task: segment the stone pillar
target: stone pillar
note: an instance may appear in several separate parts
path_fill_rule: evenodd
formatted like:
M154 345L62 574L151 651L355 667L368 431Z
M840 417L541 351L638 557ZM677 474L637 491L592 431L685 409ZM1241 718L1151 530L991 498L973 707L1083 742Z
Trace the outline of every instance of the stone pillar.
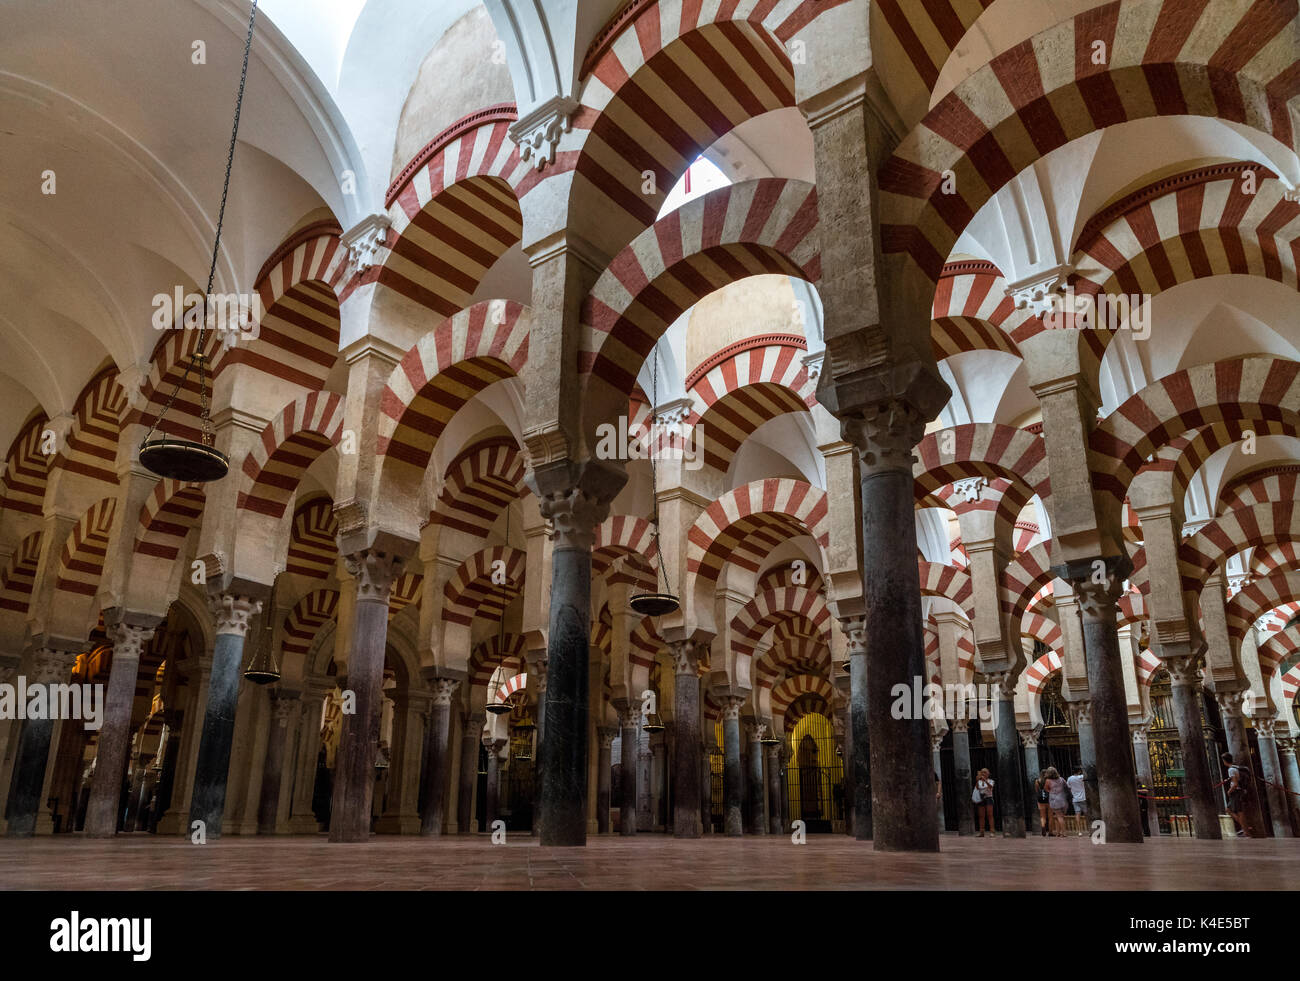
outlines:
M636 835L637 829L637 755L640 720L639 706L633 702L620 710L621 775L620 798L620 833L624 836Z
M957 796L958 830L959 836L972 836L976 832L972 800L973 784L968 730L969 722L968 718L959 718L951 721L952 742L954 758L955 782L954 790Z
M703 835L701 800L701 709L699 673L701 646L690 640L670 643L669 650L674 662L674 690L675 748L673 835L678 838L697 838Z
M1243 691L1222 691L1215 694L1225 732L1228 752L1236 763L1250 770L1252 777L1250 791L1247 797L1245 817L1248 834L1252 837L1266 837L1260 800L1259 775L1253 772L1252 758L1242 712ZM1220 779L1226 779L1227 774L1225 769ZM1223 787L1221 792L1226 796L1227 788Z
M1025 782L1025 792L1031 794L1031 805L1029 809L1029 823L1028 830L1032 833L1040 833L1042 828L1037 799L1033 792L1034 783L1042 769L1038 749L1040 733L1040 728L1019 729L1019 737L1022 744L1026 778Z
M893 686L928 678L922 631L921 601L914 514L913 449L922 437L927 417L907 401L891 399L861 406L852 416L840 416L844 437L858 448L861 475L862 555L864 655L850 655L865 660L866 671L853 673L851 701L865 703L872 802L872 837L876 851L937 851L939 846L930 773L929 721L924 718L894 719L891 713ZM855 753L861 753L861 733L855 724Z
M637 788L636 809L638 831L651 831L655 828L651 808L651 786L652 776L651 771L653 756L649 744L641 735L640 725L638 725L638 744L636 760L635 779Z
M1091 701L1086 698L1067 703L1067 708L1074 722L1079 741L1081 764L1084 770L1087 806L1090 817L1100 816L1100 799L1096 775L1097 771L1095 749L1091 719ZM1067 778L1071 774L1061 774Z
M935 795L935 804L937 821L941 834L945 829L944 803L941 788L942 775L940 750L945 734L944 730L934 730L931 734L931 758L933 773L937 777L936 784L940 789Z
M612 741L617 731L614 727L602 726L597 729L599 744L597 771L596 817L598 834L607 834L610 829L611 785L612 765Z
M501 764L499 753L502 747L506 745L506 740L500 739L494 740L484 737L483 744L487 750L487 767L485 819L487 827L483 830L491 832L493 824L498 818Z
M1123 579L1131 569L1126 555L1064 568L1058 575L1070 581L1074 586L1084 639L1101 818L1104 822L1106 839L1111 843L1141 843L1143 839L1138 803L1134 791L1136 783L1128 724L1128 711L1117 625L1116 602L1121 594ZM1097 582L1103 561L1105 578Z
M1202 726L1201 693L1202 682L1197 657L1166 657L1163 662L1171 678L1171 701L1182 750L1185 775L1184 792L1188 799L1196 837L1217 840L1223 838L1218 816L1220 811L1215 797ZM1148 745L1143 735L1142 748L1147 754L1147 773L1141 777L1152 788ZM1155 809L1153 805L1149 810L1148 824L1152 821Z
M1147 789L1147 798L1142 803L1145 809L1150 836L1157 837L1161 835L1155 793L1154 777L1151 761L1148 737L1149 723L1131 723L1132 738L1138 779ZM1214 825L1218 825L1216 811Z
M843 765L847 776L846 787L852 795L846 804L851 812L846 822L857 840L871 840L873 833L872 791L871 778L871 754L866 649L866 624L864 619L846 619L839 622L846 639L850 678L848 724L845 729Z
M531 836L540 838L542 825L543 769L540 765L543 752L546 718L546 702L548 666L546 651L542 649L527 663L530 684L536 690L536 726L534 742L534 758L540 763L534 766L534 794ZM587 688L590 695L590 677Z
M449 748L451 707L452 698L461 683L457 679L433 678L432 683L434 695L431 705L426 745L425 785L423 795L425 803L421 819L420 834L427 836L444 834L446 802L451 764Z
M261 602L242 595L221 593L210 596L210 605L216 624L216 635L190 807L188 831L192 830L195 821L203 822L206 838L212 840L220 838L239 689L240 673L245 637L250 618L261 611Z
M767 835L767 822L765 810L765 781L763 769L763 747L759 741L765 728L760 724L753 721L746 725L749 752L748 799L749 819L748 834L763 836Z
M856 785L854 770L853 732L851 707L847 699L840 711L832 710L831 720L837 748L841 755L842 767L842 787L845 813L844 834L854 837Z
M272 716L268 734L263 770L257 818L258 834L275 834L288 733L289 719L298 695L276 690L272 695Z
M1000 672L987 675L996 688L996 732L999 779L997 789L1004 837L1022 838L1026 836L1023 795L1024 778L1021 769L1021 747L1015 719L1014 698L1016 675L1011 672Z
M1278 838L1293 837L1286 791L1283 781L1283 773L1274 735L1279 723L1274 719L1259 718L1255 723L1257 734L1264 789L1268 796L1270 815L1274 836Z
M341 717L340 739L335 763L329 841L345 843L368 841L371 829L376 757L383 697L382 689L389 600L392 586L403 570L403 556L377 548L367 548L343 556L348 570L357 583L351 642L347 662L347 683L354 696L355 712Z
M96 762L84 827L86 837L112 837L117 829L121 785L120 780L129 746L131 721L140 657L145 644L154 636L154 626L134 625L119 621L108 630L113 649L109 680L105 696L102 725L98 735Z
M320 742L323 705L333 687L332 682L308 679L300 698L301 707L298 718L296 765L288 831L294 834L317 834L322 829L313 809L313 804Z
M1297 764L1296 746L1297 742L1296 738L1279 736L1276 740L1288 805L1287 815L1292 816L1300 813L1300 768Z
M474 806L477 783L478 754L481 743L482 731L485 719L484 715L466 715L463 720L459 781L457 804L457 825L459 834L469 834L474 832L475 812Z
M584 846L587 830L588 739L591 576L591 551L595 528L608 512L608 505L582 489L574 486L539 494L541 511L553 526L551 590L547 656L547 682L544 730L540 756L541 805L537 812L541 822L540 844L552 846ZM535 469L534 480L544 479Z
M7 811L9 837L31 837L35 832L47 779L47 768L56 719L24 719L19 740ZM77 652L42 648L34 653L31 685L46 685L66 682L77 657ZM120 768L115 775L120 780Z
M768 811L770 823L770 832L773 836L782 834L786 824L783 810L780 747L778 743L765 746L767 781Z
M667 731L651 736L650 750L652 757L650 770L651 780L650 800L651 808L651 824L653 829L657 831L667 830L661 817L666 807L667 770L666 765L668 732Z
M728 837L740 837L743 833L740 734L740 711L745 702L744 697L724 696L720 700L722 705L724 765L723 784L724 812L724 831Z
M700 766L699 770L700 790L700 819L704 834L708 835L713 833L712 820L712 744L701 741L700 749Z

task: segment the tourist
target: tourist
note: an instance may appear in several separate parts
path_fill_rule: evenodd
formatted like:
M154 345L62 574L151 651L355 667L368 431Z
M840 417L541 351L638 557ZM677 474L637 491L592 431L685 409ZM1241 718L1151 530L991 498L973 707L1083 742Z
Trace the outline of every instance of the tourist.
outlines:
M1083 766L1076 766L1074 772L1066 781L1071 792L1074 811L1076 815L1084 819L1085 823L1087 818L1087 805L1086 782ZM1081 835L1082 831L1077 832Z
M1049 832L1050 816L1049 798L1046 786L1047 770L1042 770L1034 782L1034 786L1040 819L1041 831L1041 836L1047 836Z
M1220 757L1227 770L1227 808L1238 828L1237 837L1248 835L1249 828L1246 810L1246 802L1249 796L1249 776L1247 768L1236 763L1230 753L1225 752Z
M1059 772L1053 767L1049 767L1046 773L1044 783L1048 796L1048 801L1051 812L1051 824L1052 834L1056 837L1065 837L1065 812L1068 805L1068 799L1067 795L1068 787L1067 782L1061 778Z
M978 836L983 837L986 826L990 836L994 834L993 821L993 806L994 782L987 767L978 771L976 783L972 799L975 805L977 824L980 830Z

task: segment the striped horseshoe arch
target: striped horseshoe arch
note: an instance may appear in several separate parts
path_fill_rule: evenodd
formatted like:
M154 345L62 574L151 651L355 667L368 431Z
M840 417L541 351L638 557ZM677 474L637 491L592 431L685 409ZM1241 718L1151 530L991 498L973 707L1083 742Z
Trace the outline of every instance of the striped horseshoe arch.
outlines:
M238 508L278 519L282 517L303 475L320 454L339 444L342 436L345 405L343 397L333 393L311 392L288 404L266 426L259 441L245 458L242 468L242 484L237 503Z
M1259 644L1258 653L1261 670L1264 679L1271 679L1284 664L1300 653L1300 626L1290 626L1272 634ZM1293 688L1291 697L1295 697ZM1296 671L1294 666L1290 671Z
M443 618L446 622L468 627L478 615L494 622L500 620L508 603L523 588L526 565L526 552L504 545L496 545L478 551L463 562L444 587Z
M949 599L965 612L968 620L973 620L974 614L973 588L969 573L961 567L927 561L921 558L918 563L922 595Z
M332 500L324 496L316 496L298 504L293 517L288 548L285 571L312 579L327 579L335 572L338 556L336 535L338 527Z
M491 437L475 443L458 455L448 466L444 474L444 482L430 517L429 522L484 538L510 504L525 493L523 457L512 437Z
M827 710L834 700L834 694L831 684L826 679L811 675L798 675L786 679L772 689L771 702L772 713L775 718L786 718L785 728L790 729L797 720L789 718L787 714L791 706L806 695L818 700Z
M1282 541L1254 549L1250 558L1249 573L1255 577L1266 576L1279 572L1300 568L1300 543L1289 541Z
M816 192L813 186L797 180L759 179L720 188L687 202L635 238L613 260L594 285L582 308L579 370L585 376L588 431L624 412L644 359L674 320L704 297L726 285L753 275L780 274L817 282L821 273L816 231Z
M1015 556L1007 565L1003 575L1003 583L1000 591L1003 616L1009 618L1013 626L1022 623L1025 612L1034 596L1045 586L1051 584L1054 577L1051 568L1049 544L1045 542Z
M0 480L0 506L4 511L39 517L42 513L44 497L47 483L49 457L42 452L43 433L48 425L48 417L42 412L38 412L24 424L8 448L3 476Z
M653 526L645 519L636 516L619 514L610 516L596 528L592 549L592 580L607 577L609 582L621 582L654 591L657 582L658 558L657 545L653 536Z
M790 586L780 589L772 589L759 593L737 612L731 621L733 650L739 655L751 657L765 635L780 622L800 618L808 621L817 637L829 644L829 629L830 611L821 593L806 587Z
M523 670L524 652L524 638L519 634L507 633L500 637L493 635L474 646L468 662L468 678L470 687L485 687L490 684L492 675L497 667L503 667L507 673L516 674Z
M24 615L28 612L40 558L42 533L38 530L31 533L21 540L8 565L0 576L0 611L8 611Z
M879 173L883 252L905 261L904 268L935 283L961 232L994 193L1036 160L1075 139L1107 126L1158 115L1210 115L1251 127L1293 148L1292 105L1300 88L1284 50L1296 31L1294 4L1161 3L1156 0L1119 0L1068 19L1010 48L967 77L935 105L904 139ZM1095 41L1103 41L1109 54L1107 64L1095 65L1090 55ZM955 176L955 193L945 193L945 172Z
M1273 501L1300 498L1300 465L1284 465L1251 471L1228 482L1219 494L1216 514L1244 507L1248 507Z
M335 617L339 599L338 590L321 588L309 592L298 600L290 610L284 621L281 651L286 658L291 655L306 657L320 628Z
M1300 500L1273 502L1240 509L1219 516L1179 545L1178 556L1181 588L1190 611L1199 609L1199 596L1206 579L1218 568L1222 568L1229 557L1248 547L1259 547L1282 541L1300 541Z
M110 365L99 372L83 389L77 398L73 412L73 423L64 443L52 460L51 467L82 475L113 486L119 482L116 470L117 447L122 423L128 409L126 393L118 383L116 366Z
M1226 616L1229 635L1234 645L1240 645L1251 626L1261 617L1289 602L1300 601L1300 571L1279 573L1249 583L1231 597L1226 606Z
M203 511L205 496L203 485L180 482L172 479L163 479L156 482L141 508L138 529L134 547L136 553L171 561L177 558L190 531L197 527Z
M1031 311L1017 309L1014 301L1006 292L1006 279L994 264L982 259L946 263L937 282L932 310L931 343L936 362L958 354L978 350L996 351L1020 358L1021 354L1015 338L1029 323L1039 323Z

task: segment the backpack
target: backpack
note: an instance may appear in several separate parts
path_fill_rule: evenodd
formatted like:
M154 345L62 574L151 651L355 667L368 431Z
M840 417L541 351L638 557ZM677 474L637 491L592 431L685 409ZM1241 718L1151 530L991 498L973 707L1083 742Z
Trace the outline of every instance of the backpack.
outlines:
M973 804L978 804L982 803L983 799L979 786L976 784L973 789L971 799Z

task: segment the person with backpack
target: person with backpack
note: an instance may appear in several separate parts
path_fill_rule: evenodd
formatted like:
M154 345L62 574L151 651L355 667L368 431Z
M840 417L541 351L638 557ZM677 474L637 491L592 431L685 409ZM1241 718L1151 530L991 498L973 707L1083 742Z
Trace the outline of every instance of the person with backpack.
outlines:
M976 823L980 830L978 836L983 837L986 826L990 837L994 835L993 820L993 806L994 782L987 767L978 771L977 778L972 793L972 801L975 807Z
M1249 768L1236 763L1230 753L1225 752L1220 757L1227 770L1227 808L1238 828L1237 837L1246 836L1250 830L1247 821L1246 803L1249 797L1250 779Z

